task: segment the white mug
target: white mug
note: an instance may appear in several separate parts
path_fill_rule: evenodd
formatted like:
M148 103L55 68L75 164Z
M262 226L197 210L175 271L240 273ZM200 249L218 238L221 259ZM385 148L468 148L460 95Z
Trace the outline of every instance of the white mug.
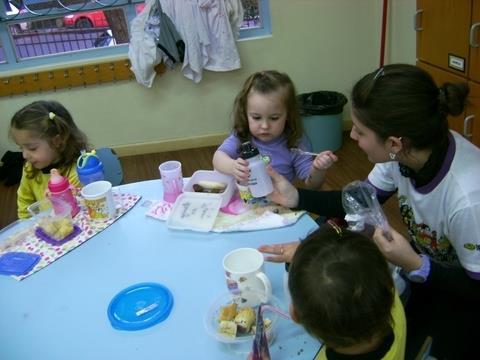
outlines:
M96 181L84 186L81 191L81 195L85 200L85 202L89 216L92 220L107 220L115 217L116 213L116 209L112 191L112 184L107 181Z
M225 271L226 281L228 289L234 296L238 297L245 306L256 306L263 302L268 302L272 294L272 287L270 281L263 271L263 267L264 259L262 253L253 248L239 248L228 253L223 259L223 267Z

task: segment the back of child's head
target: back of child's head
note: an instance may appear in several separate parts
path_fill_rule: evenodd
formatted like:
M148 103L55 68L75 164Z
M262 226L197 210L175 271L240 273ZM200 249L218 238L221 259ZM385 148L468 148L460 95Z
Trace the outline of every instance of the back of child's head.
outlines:
M79 155L81 150L87 149L88 143L87 138L83 132L76 126L71 115L65 107L56 101L46 101L43 100L30 103L15 113L11 121L10 127L16 129L29 131L31 135L45 140L59 153L59 162L55 165L60 168L68 166L75 162ZM56 140L54 145L54 138Z
M247 112L248 98L253 92L264 95L268 95L276 93L280 96L287 113L287 120L285 126L284 133L287 137L287 143L289 147L297 146L298 141L302 135L302 127L295 87L292 81L288 75L274 70L268 70L254 73L248 77L235 100L233 109L234 127L236 134L242 142L250 140L250 135Z
M392 329L391 311L394 300L394 286L386 260L375 244L369 239L360 234L325 224L301 243L296 252L289 269L289 288L297 320L312 335L324 341L327 346L333 348L346 347L370 340L378 336L386 336Z

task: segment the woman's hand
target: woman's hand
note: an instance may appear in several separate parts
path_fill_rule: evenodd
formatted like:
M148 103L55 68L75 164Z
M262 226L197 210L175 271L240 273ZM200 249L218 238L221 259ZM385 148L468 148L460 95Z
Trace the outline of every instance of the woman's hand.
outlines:
M378 227L374 231L373 239L386 258L393 264L399 266L408 272L418 269L422 263L422 259L414 250L411 246L408 240L399 233L393 229L390 230L390 234L385 234L384 230Z
M249 174L249 168L248 163L245 159L239 158L237 158L237 159L233 161L232 176L233 175L238 183L244 183L248 180Z
M286 262L290 262L293 258L294 254L300 243L300 241L293 241L295 242L283 243L284 244L264 245L260 246L258 249L261 253L272 254L265 257L266 262L267 261L279 263Z
M327 150L320 153L314 158L312 166L317 170L325 170L329 168L334 162L338 161L338 157L331 151Z
M273 192L267 197L272 201L278 204L289 208L293 208L297 206L299 197L297 189L284 177L276 172L270 165L267 168L267 172L272 179L273 187Z

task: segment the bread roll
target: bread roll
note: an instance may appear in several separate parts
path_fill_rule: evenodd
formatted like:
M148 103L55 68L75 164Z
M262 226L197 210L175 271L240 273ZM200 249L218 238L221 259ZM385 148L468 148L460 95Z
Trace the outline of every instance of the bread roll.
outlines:
M236 336L237 330L237 325L235 322L231 321L221 321L218 329L219 333L221 333L233 338L237 337Z
M219 321L233 321L237 313L237 306L236 302L226 306L221 307L219 315Z
M253 308L249 307L246 307L239 311L234 320L238 327L238 331L242 333L248 333L255 322L256 318Z
M195 192L214 193L221 193L226 190L225 189L227 185L224 183L212 181L198 181L198 183L194 184L193 185L193 189Z

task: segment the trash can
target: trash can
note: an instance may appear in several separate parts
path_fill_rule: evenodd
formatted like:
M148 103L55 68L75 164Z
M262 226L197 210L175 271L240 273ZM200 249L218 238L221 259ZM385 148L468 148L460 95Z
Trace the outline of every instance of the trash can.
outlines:
M332 91L318 91L310 93L300 94L298 98L304 133L310 144L312 151L317 152L328 150L336 151L342 146L342 120L343 106L347 103L347 99L343 94Z

